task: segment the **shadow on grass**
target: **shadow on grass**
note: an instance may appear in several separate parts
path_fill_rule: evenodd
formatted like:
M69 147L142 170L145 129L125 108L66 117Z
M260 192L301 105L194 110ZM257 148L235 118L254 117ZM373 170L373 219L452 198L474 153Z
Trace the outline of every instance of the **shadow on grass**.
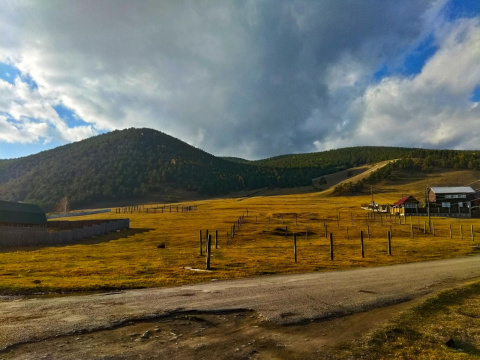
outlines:
M32 246L16 247L10 247L0 248L0 253L4 253L22 251L27 252L40 250L41 249L55 247L55 248L76 245L91 245L103 243L117 240L130 237L135 235L145 233L154 230L149 228L129 228L131 229L121 230L107 234L81 240L77 242L67 243L55 245Z
M462 353L468 354L476 357L480 357L480 349L473 345L465 342L459 341L460 342L455 342L455 346L453 348L459 352Z

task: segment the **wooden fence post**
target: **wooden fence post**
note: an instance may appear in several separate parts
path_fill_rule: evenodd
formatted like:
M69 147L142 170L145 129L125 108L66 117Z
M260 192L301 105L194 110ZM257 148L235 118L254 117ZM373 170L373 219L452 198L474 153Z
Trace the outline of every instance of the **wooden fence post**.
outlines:
M208 235L207 239L206 254L206 270L210 270L210 265L211 247L211 235Z
M389 230L387 234L388 240L388 255L390 256L392 255L391 248L391 234Z
M297 247L296 238L296 234L293 234L294 250L294 260L296 264L297 261Z
M460 232L461 240L463 240L463 227L461 223L460 228Z
M200 256L203 256L202 250L203 246L202 241L202 230L200 230L199 240L200 246Z
M450 238L451 240L452 238L452 228L451 224L449 224Z
M218 230L216 230L215 235L215 249L218 249Z
M363 235L363 231L360 232L361 242L361 253L363 259L364 257L364 244Z
M325 228L325 216L323 216L323 225Z
M333 240L333 235L334 234L330 233L330 260L333 260L334 258Z
M471 226L471 233L472 241L474 241L474 229L472 224Z

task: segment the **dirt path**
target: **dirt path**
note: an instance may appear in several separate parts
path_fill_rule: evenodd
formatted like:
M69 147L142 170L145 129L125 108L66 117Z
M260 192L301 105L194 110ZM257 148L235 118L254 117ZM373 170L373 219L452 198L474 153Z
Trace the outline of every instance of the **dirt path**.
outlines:
M242 358L262 359L289 358L322 358L328 348L342 340L354 338L385 321L393 311L382 309L361 313L363 311L417 298L466 280L480 277L480 256L384 267L333 272L265 277L253 279L219 282L171 288L135 290L117 293L45 299L13 300L0 302L0 337L0 359L74 359L81 358L114 359L171 358L175 359ZM339 316L345 316L331 321L324 320Z
M95 331L90 333L62 336L14 347L0 355L0 359L30 360L37 359L155 359L229 359L333 359L338 346L343 345L360 338L383 325L402 311L416 304L418 300L403 303L343 317L301 325L281 326L265 320L258 313L251 311L232 311L212 313L191 312L178 314L147 321L133 321L112 329Z

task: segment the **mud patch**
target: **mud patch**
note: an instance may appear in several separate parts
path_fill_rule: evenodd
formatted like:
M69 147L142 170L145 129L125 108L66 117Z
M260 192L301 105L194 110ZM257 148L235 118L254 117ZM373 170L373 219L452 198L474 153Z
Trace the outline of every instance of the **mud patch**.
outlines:
M280 326L267 321L258 313L246 310L208 313L200 312L189 312L173 314L165 317L144 321L133 321L109 330L102 330L84 334L57 337L38 342L20 345L0 353L1 359L172 359L329 359L336 358L337 348L362 337L385 323L400 311L410 307L414 303L406 303L321 322L313 322L303 325Z

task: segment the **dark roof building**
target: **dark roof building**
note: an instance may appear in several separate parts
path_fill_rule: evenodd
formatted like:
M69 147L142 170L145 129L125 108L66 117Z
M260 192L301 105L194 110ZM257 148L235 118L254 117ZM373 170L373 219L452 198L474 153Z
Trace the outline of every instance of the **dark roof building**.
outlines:
M456 187L432 187L428 189L426 199L428 208L430 209L430 213L442 214L445 216L452 216L473 217L472 209L475 204L476 191L469 186L458 186Z
M37 205L13 202L3 201L0 200L0 224L7 225L47 225L47 219L45 214Z
M460 206L458 207L470 206L471 201L475 200L475 190L468 186L460 186L456 187L432 187L428 189L427 197L427 201L438 206L447 207Z

